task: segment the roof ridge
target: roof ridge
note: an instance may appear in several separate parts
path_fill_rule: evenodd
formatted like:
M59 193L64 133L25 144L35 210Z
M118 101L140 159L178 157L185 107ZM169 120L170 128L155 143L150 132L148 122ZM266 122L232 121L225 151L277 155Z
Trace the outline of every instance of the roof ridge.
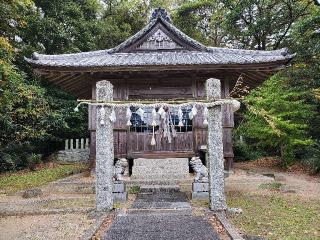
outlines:
M158 7L160 8L155 8L150 16L149 23L152 20L156 19L161 17L162 18L166 20L166 21L171 23L172 21L170 14L167 12L165 8L164 8Z
M282 48L274 50L263 50L245 49L240 49L232 48L224 47L226 48L220 47L209 47L207 48L211 51L209 52L233 52L246 54L255 55L259 54L260 55L269 55L280 54L284 56L289 55L290 55L288 49L289 48Z

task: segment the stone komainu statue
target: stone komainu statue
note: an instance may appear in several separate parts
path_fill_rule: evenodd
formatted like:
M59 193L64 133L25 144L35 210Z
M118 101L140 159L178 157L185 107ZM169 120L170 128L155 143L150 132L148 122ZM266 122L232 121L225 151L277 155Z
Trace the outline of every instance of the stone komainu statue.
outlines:
M127 159L123 158L121 158L117 160L115 164L114 176L115 180L120 181L124 180L123 179L123 175L125 171L125 170L128 165Z
M208 172L207 167L203 165L201 159L198 157L192 157L190 164L192 168L196 174L194 181L197 182L208 182Z

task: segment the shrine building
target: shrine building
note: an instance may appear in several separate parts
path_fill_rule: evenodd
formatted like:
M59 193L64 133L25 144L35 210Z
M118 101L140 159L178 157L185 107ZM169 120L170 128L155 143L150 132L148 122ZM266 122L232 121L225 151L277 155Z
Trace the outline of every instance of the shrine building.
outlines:
M173 25L169 16L164 9L159 8L154 11L148 24L141 30L118 46L110 49L69 54L52 55L34 54L32 58L27 60L32 66L37 74L41 75L51 83L58 86L80 99L96 99L96 83L102 80L106 80L112 83L114 91L112 99L129 101L146 100L154 101L169 100L198 100L205 99L205 81L210 78L221 79L221 98L239 97L259 85L290 62L294 55L289 55L286 48L272 51L264 51L209 47L204 45L189 37ZM164 136L164 132L160 125L154 128L151 123L152 117L152 109L144 108L144 116L139 115L132 106L131 125L127 124L126 111L122 109L116 109L117 120L114 124L114 152L115 158L123 157L128 159L143 158L188 158L196 155L206 148L207 140L207 127L204 123L202 109L198 109L198 114L190 118L191 107L183 108L182 123L179 126L179 118L177 112L170 112L170 123L176 134L170 141ZM232 130L234 126L234 117L233 112L228 105L222 106L223 150L226 168L231 169L234 156L233 149ZM95 106L89 106L90 156L91 161L95 162L96 140L96 113ZM151 144L152 136L155 136L155 143Z

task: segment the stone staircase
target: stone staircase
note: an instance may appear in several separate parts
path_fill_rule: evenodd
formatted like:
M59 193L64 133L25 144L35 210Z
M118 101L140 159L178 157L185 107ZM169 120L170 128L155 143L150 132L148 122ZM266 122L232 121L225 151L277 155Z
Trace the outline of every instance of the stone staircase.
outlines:
M147 180L163 180L180 179L184 179L189 177L189 173L188 158L178 158L156 159L149 159L139 158L134 160L134 164L132 170L132 174L131 179L136 180L134 179Z
M135 185L144 186L142 185L157 186L168 185L175 186L182 182L187 182L192 181L192 177L190 177L188 159L186 158L177 158L155 159L148 159L140 158L134 160L134 164L132 170L131 180L127 183L130 185Z

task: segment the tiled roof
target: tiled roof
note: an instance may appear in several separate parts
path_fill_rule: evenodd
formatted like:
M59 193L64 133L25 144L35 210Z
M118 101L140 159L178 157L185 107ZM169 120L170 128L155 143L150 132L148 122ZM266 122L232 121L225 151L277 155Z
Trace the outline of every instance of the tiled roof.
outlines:
M111 49L70 54L50 55L34 54L33 58L26 60L36 66L69 67L100 67L145 66L154 65L158 66L165 65L203 65L208 64L212 65L231 64L246 64L278 62L286 63L294 56L287 53L287 49L283 49L272 51L263 51L221 48L217 48L207 47L193 39L189 37L178 29L162 14L155 14L148 24L144 28L134 35L119 45ZM170 51L142 52L123 52L130 46L151 31L158 22L161 22L168 30L180 40L186 43L196 50L192 51L185 50L181 51L174 50Z
M240 64L263 63L282 61L289 61L293 56L286 53L285 49L274 51L255 51L217 48L210 48L210 52L185 51L177 52L158 52L124 53L110 53L107 51L99 51L84 53L53 55L44 55L36 54L34 59L28 59L29 62L38 65L44 66L67 67L97 67L108 66L112 67L117 66L137 66L160 65L201 65L208 64L212 65L219 64Z

